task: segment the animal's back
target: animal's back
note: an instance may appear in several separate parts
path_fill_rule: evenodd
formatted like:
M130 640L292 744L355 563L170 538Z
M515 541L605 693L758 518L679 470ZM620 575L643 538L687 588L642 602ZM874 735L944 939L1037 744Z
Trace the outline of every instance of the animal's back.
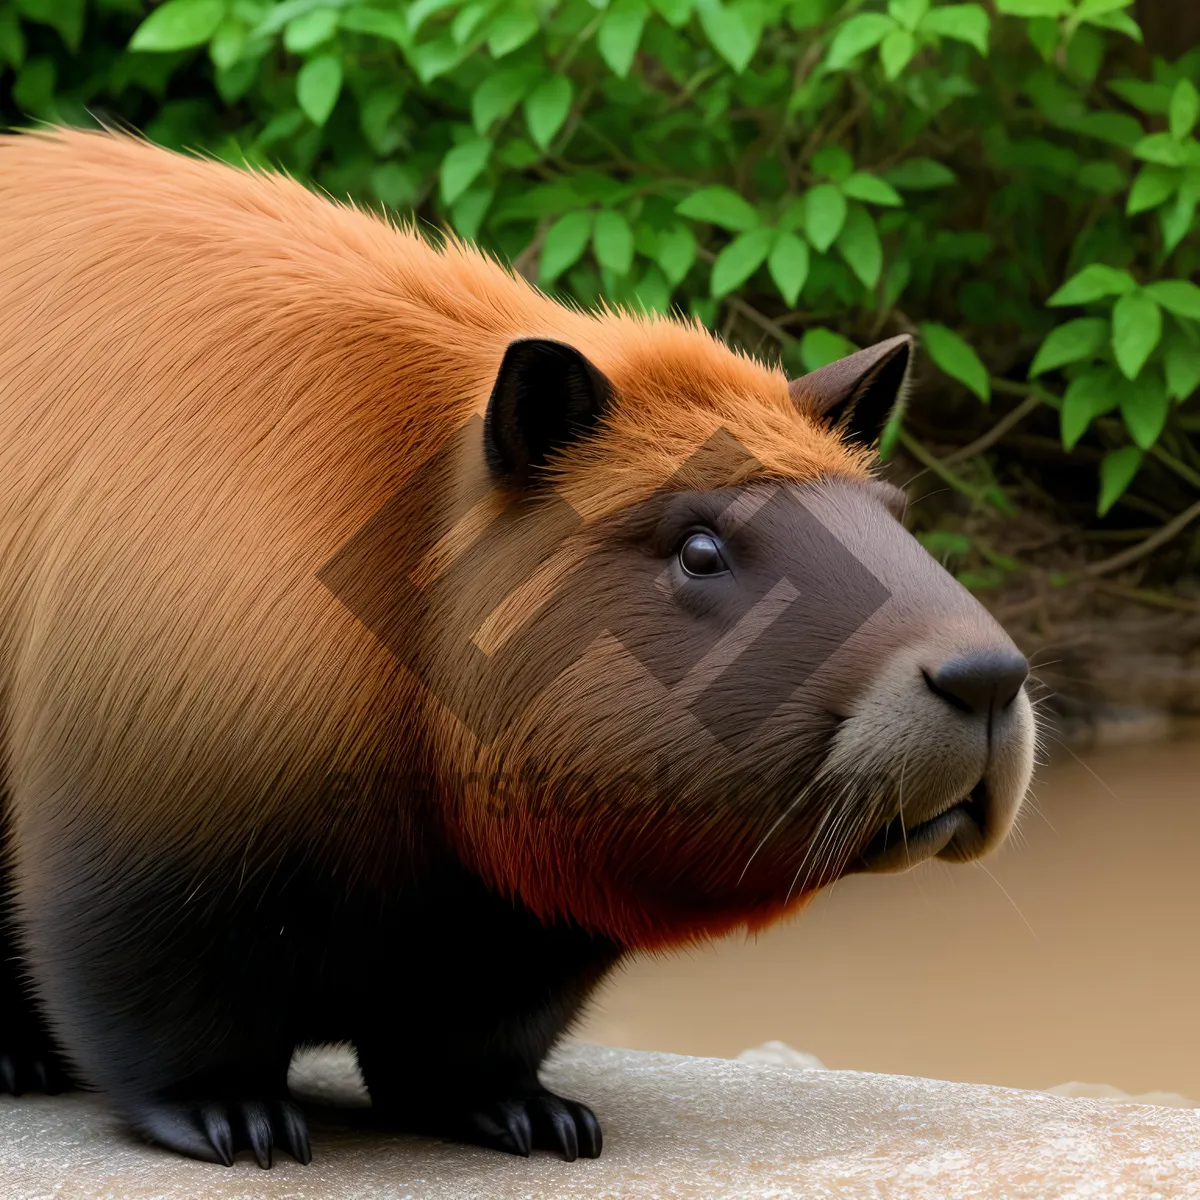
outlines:
M106 735L105 761L121 772L150 768L184 823L197 759L237 752L245 791L286 793L252 784L254 769L305 771L314 759L373 745L366 723L398 683L395 665L320 585L315 572L390 496L413 467L482 396L513 333L585 320L551 304L473 251L442 251L360 212L323 201L292 181L173 156L132 138L56 132L0 140L0 649L0 711L9 752L28 749L42 712L72 710L57 739ZM23 752L20 769L54 771Z

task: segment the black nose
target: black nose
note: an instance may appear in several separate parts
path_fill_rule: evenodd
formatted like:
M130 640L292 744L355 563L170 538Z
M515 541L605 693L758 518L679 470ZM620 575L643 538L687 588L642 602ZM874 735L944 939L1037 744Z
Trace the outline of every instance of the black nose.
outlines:
M1013 650L990 649L972 652L944 663L935 672L925 671L925 678L930 689L955 707L970 713L984 713L1007 706L1017 695L1028 675L1028 663L1024 656Z

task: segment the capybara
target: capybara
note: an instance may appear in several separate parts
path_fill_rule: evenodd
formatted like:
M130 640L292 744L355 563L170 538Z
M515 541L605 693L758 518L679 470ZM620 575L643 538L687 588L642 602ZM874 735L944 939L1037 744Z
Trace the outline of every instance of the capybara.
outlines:
M902 334L793 381L681 318L567 308L475 249L318 196L289 178L170 153L126 134L48 130L0 139L0 785L4 821L0 1081L8 1091L94 1086L144 1138L225 1165L242 1149L269 1166L274 1145L308 1162L306 1122L286 1090L296 1046L351 1041L382 1125L524 1153L597 1156L602 1133L590 1109L542 1088L537 1069L601 980L628 951L682 944L778 919L846 871L899 869L928 857L973 860L1006 838L1030 778L1035 731L1023 656L988 614L903 528L903 494L875 477L877 433L907 384L913 343Z

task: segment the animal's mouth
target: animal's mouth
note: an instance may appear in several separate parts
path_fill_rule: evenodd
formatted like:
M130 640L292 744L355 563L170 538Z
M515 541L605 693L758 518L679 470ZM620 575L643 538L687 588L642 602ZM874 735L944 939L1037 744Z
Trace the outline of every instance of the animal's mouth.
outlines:
M849 867L849 872L899 872L936 856L952 861L966 861L977 857L985 843L988 807L988 791L986 781L982 778L968 795L933 817L913 826L905 827L902 815L895 817L880 829L865 848L857 861Z

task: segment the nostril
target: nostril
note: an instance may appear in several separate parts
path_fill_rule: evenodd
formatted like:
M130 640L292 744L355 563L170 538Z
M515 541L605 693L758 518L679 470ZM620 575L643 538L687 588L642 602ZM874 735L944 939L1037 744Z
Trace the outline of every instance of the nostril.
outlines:
M1006 707L1016 697L1028 675L1028 661L1015 650L988 649L969 653L948 661L933 671L925 670L923 674L930 689L953 706L969 713L985 713Z

